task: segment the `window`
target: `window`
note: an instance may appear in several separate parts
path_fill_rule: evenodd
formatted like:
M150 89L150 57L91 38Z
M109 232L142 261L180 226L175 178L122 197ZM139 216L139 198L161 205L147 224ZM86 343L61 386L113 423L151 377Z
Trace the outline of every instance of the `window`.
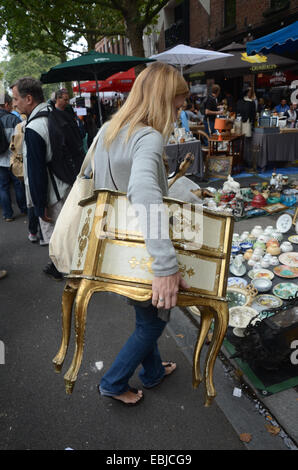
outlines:
M236 0L225 0L224 3L224 28L232 26L236 24Z

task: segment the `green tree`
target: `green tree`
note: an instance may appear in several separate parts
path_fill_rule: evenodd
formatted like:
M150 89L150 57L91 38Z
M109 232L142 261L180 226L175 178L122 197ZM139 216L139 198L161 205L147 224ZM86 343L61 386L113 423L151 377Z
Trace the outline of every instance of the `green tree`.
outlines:
M23 77L30 76L40 80L41 73L56 65L60 62L59 58L54 56L44 54L38 50L22 53L21 52L16 54L12 53L8 60L1 62L0 67L0 71L3 72L3 79L5 88L8 89L17 80ZM46 100L50 97L51 93L58 87L54 85L44 85L43 88Z
M62 55L68 52L78 52L75 46L80 38L84 37L88 45L88 50L94 49L96 42L105 37L112 37L118 35L125 36L129 39L132 49L133 55L144 56L143 41L143 35L145 28L155 23L159 12L167 4L169 0L57 0L53 1L44 0L1 0L0 13L0 34L6 34L10 49L15 52L31 50L37 48L46 53L57 55L63 60Z

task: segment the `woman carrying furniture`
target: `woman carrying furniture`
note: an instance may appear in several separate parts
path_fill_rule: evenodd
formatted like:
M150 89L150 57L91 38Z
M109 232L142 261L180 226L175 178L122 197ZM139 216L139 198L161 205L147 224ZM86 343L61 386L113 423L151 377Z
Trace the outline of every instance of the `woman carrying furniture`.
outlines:
M152 284L152 300L148 306L137 302L134 306L136 313L136 328L117 356L110 368L102 378L99 387L100 394L111 397L127 405L136 405L143 397L142 390L132 389L129 385L129 380L139 365L143 366L139 376L145 388L151 388L159 384L164 378L175 370L176 364L172 362L162 362L157 345L157 341L164 329L169 318L170 309L176 305L179 288L187 289L187 285L180 274L174 248L168 234L164 237L166 216L159 218L160 211L166 211L162 205L163 199L168 193L167 175L163 158L164 146L173 131L178 112L189 92L187 84L177 69L167 64L155 62L139 74L125 103L109 122L105 124L95 151L94 168L95 189L106 188L125 192L131 204L145 209L138 212L140 225L143 232L147 250L153 259L152 266L154 277ZM150 237L152 227L157 230L152 231L159 236ZM151 210L153 205L159 209L155 212Z

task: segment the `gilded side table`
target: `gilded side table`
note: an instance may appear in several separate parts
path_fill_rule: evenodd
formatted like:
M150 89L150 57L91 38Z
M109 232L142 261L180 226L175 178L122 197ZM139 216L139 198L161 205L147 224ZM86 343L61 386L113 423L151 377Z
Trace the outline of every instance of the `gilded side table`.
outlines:
M75 301L75 316L76 346L72 362L64 377L66 393L72 393L82 361L88 303L94 292L113 292L137 301L145 301L151 298L153 274L151 266L153 261L148 252L134 211L127 199L125 194L106 190L95 191L94 197L81 202L83 208L75 252L70 273L65 286L62 299L62 341L59 351L53 360L57 372L60 372L67 352L70 336L72 309ZM233 228L233 220L231 216L216 213L206 210L199 210L196 206L171 199L165 199L164 203L168 209L170 223L170 235L176 251L180 272L190 287L187 291L179 291L177 305L183 307L192 307L192 312L201 316L199 332L193 358L193 385L196 389L203 380L206 390L206 406L210 405L216 393L213 381L213 367L227 329L229 316L226 297L227 277ZM214 321L213 337L208 350L203 371L200 367L200 354L212 321ZM191 238L195 232L195 241Z

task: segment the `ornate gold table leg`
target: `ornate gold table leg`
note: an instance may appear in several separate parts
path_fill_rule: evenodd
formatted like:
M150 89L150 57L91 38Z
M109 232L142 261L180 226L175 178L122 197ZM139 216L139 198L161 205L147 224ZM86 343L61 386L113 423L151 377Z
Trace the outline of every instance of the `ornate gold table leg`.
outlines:
M200 307L200 328L195 348L193 358L193 387L198 389L199 384L203 381L203 377L200 370L200 357L202 348L213 318L214 316L211 310L207 307Z
M102 283L84 279L82 279L76 297L75 318L76 340L76 344L75 351L71 365L64 377L66 393L71 394L77 378L78 373L82 360L84 345L84 338L88 304L91 296L95 290L97 291L104 290Z
M212 340L210 344L206 359L204 372L206 388L206 397L205 406L210 406L213 400L216 395L216 393L213 381L213 372L215 361L220 349L225 335L227 330L229 317L228 304L226 301L213 301L211 307L214 312L214 330Z
M56 372L60 372L66 355L69 343L71 323L72 311L74 300L79 286L79 282L75 285L68 281L65 286L62 297L62 340L60 348L56 356L54 357L53 362L55 364L55 368Z

